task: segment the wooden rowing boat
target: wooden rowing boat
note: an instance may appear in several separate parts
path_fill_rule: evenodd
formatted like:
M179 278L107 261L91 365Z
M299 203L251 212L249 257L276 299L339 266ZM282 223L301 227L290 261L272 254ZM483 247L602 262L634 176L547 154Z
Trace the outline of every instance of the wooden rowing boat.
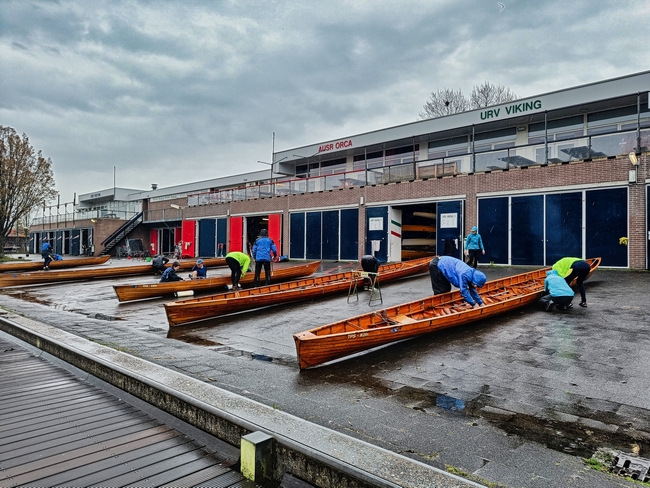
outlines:
M108 256L87 257L81 258L65 259L58 261L52 261L49 266L52 269L64 269L76 267L100 265L106 263L111 257L107 255ZM0 264L0 272L32 271L43 270L43 261L39 260L40 261L20 261Z
M54 283L79 280L99 279L132 276L137 275L152 274L152 268L150 263L145 263L138 265L105 267L97 268L66 270L61 271L51 270L47 271L43 270L34 272L24 273L6 273L0 275L0 287L4 287ZM204 263L207 267L214 266L218 266L225 262L225 258L205 258ZM181 270L187 270L192 268L195 264L197 260L178 261L181 265ZM171 265L171 262L166 265Z
M357 286L362 286L363 278L359 277L359 272L350 271L328 275L320 276L233 292L223 293L199 298L167 303L164 305L170 327L192 322L208 319L224 315L262 307L305 300L313 297L348 291L353 280L357 279ZM431 257L420 260L385 264L380 266L379 271L380 284L406 277L428 272L428 267Z
M507 312L537 301L543 292L547 268L542 269L487 282L479 291L485 305L478 308L471 308L465 301L458 290L417 300L393 307L365 314L298 333L293 335L299 363L301 369L309 368L362 351L387 344L444 329L458 326ZM600 258L587 260L591 267L590 276L600 263Z
M211 290L231 284L231 276L229 275L213 276L203 279L178 281L174 282L130 285L114 285L114 289L120 302L147 299L168 296L173 296L177 293L190 291L197 292ZM294 264L286 266L275 266L272 273L272 280L277 281L284 281L311 275L320 267L320 260L309 263ZM254 273L250 272L241 278L240 284L252 284L254 280Z
M402 227L402 231L405 232L429 233L436 233L436 227L431 225L413 224L404 224Z

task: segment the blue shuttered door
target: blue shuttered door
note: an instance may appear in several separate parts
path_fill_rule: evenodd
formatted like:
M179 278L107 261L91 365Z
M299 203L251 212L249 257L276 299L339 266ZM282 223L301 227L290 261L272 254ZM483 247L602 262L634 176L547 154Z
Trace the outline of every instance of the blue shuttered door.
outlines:
M322 259L331 260L337 260L339 252L339 210L333 211L326 211L322 213Z
M544 198L541 194L537 196L511 197L511 233L512 243L511 265L544 265Z
M290 242L289 257L292 259L305 259L305 213L292 213L290 216Z
M451 202L441 202L437 204L437 254L451 256L461 259L462 245L462 230L463 225L462 210L462 201L453 201Z
M53 246L54 250L55 253L61 255L63 254L63 243L64 235L63 231L56 231L56 233L55 242Z
M80 254L80 246L81 234L79 229L71 229L70 250L70 254L76 256Z
M308 212L306 215L306 259L321 259L321 255L322 221L320 212Z
M345 260L357 260L361 257L358 256L358 240L359 214L358 209L346 209L341 211L341 216L340 220L341 224L341 238L340 259Z
M379 250L374 252L374 256L381 262L386 262L388 253L387 237L388 227L388 207L370 207L366 209L366 224L367 234L364 254L372 255L372 241L380 241Z
M628 247L619 243L619 238L627 236L627 223L628 219L627 210L627 189L624 188L586 191L586 258L602 257L602 266L613 266L628 267Z
M201 219L199 222L199 256L210 257L216 256L215 242L216 234L216 219Z
M564 257L582 257L582 193L566 193L562 194L546 195L546 265L552 265L558 260Z
M486 252L484 261L493 262L497 264L508 264L508 197L494 198L482 199L478 201L479 230Z

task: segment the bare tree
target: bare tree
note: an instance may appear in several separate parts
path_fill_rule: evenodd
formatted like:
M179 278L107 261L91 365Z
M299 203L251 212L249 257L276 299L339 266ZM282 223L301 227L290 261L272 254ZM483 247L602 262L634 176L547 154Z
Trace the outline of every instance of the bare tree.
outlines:
M450 89L439 89L438 91L432 92L430 97L423 107L423 111L419 113L419 119L427 119L450 115L461 112L466 111L469 105L467 100L460 89L457 91Z
M508 88L502 85L494 85L487 81L486 80L483 84L473 87L469 102L472 109L479 109L512 101L518 98L517 95Z
M52 170L52 161L43 157L41 151L36 152L30 144L27 135L19 136L13 128L0 126L0 255L4 254L4 246L7 237L18 222L29 216L33 209L41 207L56 196L55 183Z

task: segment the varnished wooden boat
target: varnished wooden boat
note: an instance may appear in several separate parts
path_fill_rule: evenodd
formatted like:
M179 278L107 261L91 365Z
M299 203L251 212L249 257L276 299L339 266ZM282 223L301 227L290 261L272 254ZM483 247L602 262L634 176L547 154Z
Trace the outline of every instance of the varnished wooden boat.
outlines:
M152 274L152 268L150 263L144 263L139 265L106 267L98 268L86 268L59 271L53 270L46 271L44 270L26 273L8 273L0 274L0 287L4 287L30 285L82 280L110 278L131 276L148 274ZM225 263L225 258L205 258L204 263L208 268L211 266L219 266L221 262ZM179 261L181 265L181 270L187 270L192 268L196 264L196 259ZM166 265L171 265L171 262Z
M415 224L405 224L401 227L403 232L409 232L432 233L436 233L436 227L431 225Z
M176 293L191 291L196 292L212 290L232 284L230 274L217 276L211 276L205 279L180 281L165 283L137 284L133 285L115 285L114 289L120 302L147 299L168 296L172 296ZM293 264L281 267L276 265L272 272L272 280L277 281L284 281L311 275L321 266L319 261L309 263ZM254 273L250 271L240 279L240 284L252 284L254 280Z
M199 298L167 303L164 305L170 327L261 307L306 300L313 297L348 291L353 280L358 279L357 286L363 286L363 280L357 273L351 271L304 279L243 290L236 292L222 293ZM431 258L381 265L379 269L379 284L426 272Z
M101 265L107 262L110 258L110 256L105 256L90 257L66 259L58 261L52 261L49 266L52 269L64 269L76 267ZM21 261L5 263L0 264L0 272L32 271L43 270L43 260L38 261Z
M304 369L312 367L362 351L394 342L484 319L525 306L538 300L543 292L546 273L550 267L488 282L479 291L485 305L478 308L471 308L465 301L458 290L425 298L382 310L368 313L295 334L294 339L300 368ZM590 276L600 263L601 258L587 259L591 267Z

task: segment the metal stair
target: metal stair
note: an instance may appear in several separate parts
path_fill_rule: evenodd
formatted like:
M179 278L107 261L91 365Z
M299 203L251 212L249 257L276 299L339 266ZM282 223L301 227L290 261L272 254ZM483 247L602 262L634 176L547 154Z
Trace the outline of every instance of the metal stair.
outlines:
M100 243L105 246L100 255L108 255L112 249L134 229L143 221L143 212L140 212L132 217L131 219L126 222L102 242Z

